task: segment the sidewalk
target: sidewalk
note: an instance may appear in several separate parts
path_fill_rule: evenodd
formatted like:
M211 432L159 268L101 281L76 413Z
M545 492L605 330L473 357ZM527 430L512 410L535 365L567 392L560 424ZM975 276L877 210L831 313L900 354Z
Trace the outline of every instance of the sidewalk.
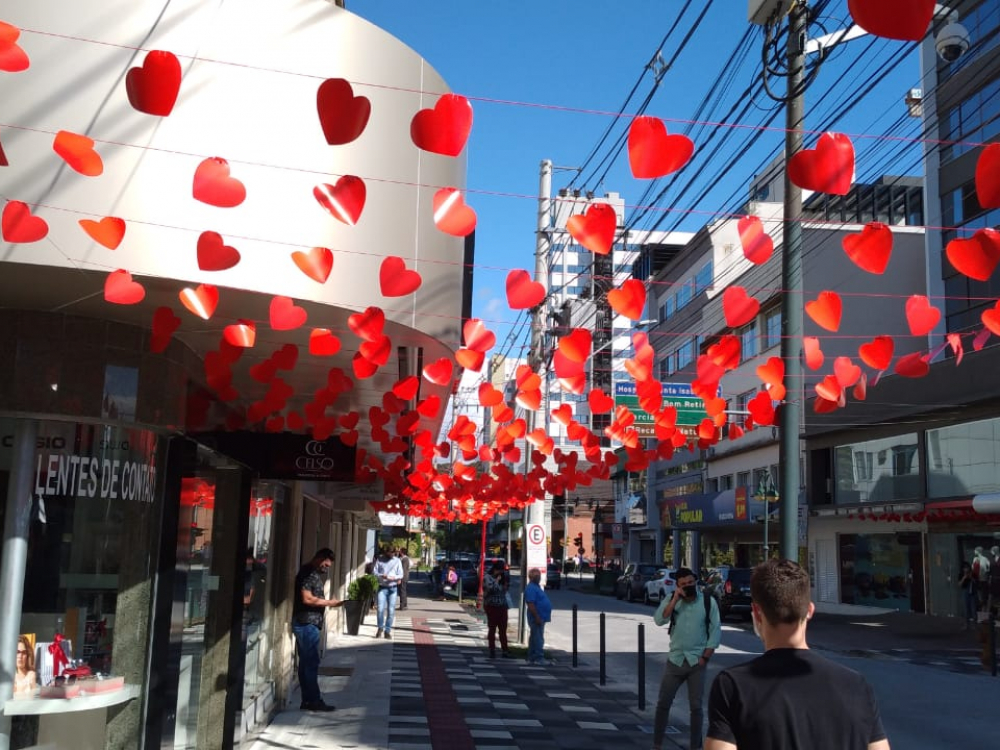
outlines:
M381 750L440 750L565 748L575 750L597 750L609 747L649 749L651 742L652 706L643 715L628 706L635 703L635 693L600 685L596 668L571 668L568 655L552 651L553 662L545 667L531 667L522 659L489 659L485 625L453 601L432 601L419 595L420 588L412 585L408 609L397 612L392 640L374 639L375 615L368 615L358 636L338 635L321 664L320 686L326 701L338 707L334 713L312 713L295 710L301 699L293 693L289 705L251 746L252 750L287 748Z

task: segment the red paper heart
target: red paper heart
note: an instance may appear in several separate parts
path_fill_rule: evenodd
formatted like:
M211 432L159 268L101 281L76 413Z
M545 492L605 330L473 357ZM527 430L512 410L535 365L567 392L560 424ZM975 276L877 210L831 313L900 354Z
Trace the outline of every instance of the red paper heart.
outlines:
M728 436L731 441L736 440L744 436L745 433L743 428L737 424L730 424L728 431Z
M976 192L979 204L983 209L1000 208L1000 143L991 143L983 148L978 158L975 175Z
M203 271L222 271L233 267L239 263L241 257L239 252L234 248L225 244L221 235L213 231L206 231L199 236L197 247L197 260L199 269Z
M571 216L567 222L567 229L572 237L582 246L599 255L606 255L611 251L617 228L617 214L611 205L604 203L594 203L587 210L585 214L578 214Z
M476 212L470 207L465 204L461 193L457 188L447 187L437 191L433 198L433 213L434 223L440 231L453 236L464 237L472 233L476 227L477 219Z
M588 329L577 328L567 335L560 338L558 342L558 348L561 353L570 360L577 363L584 363L590 354L592 342L592 336Z
M874 370L881 371L887 370L891 362L894 350L894 340L889 336L884 335L877 336L870 342L865 343L859 346L859 356L862 361Z
M230 175L230 168L227 160L217 157L211 157L202 161L195 171L192 194L196 200L218 207L234 207L240 205L246 199L246 189L242 182Z
M630 167L634 177L640 179L658 178L677 171L687 164L694 152L694 144L686 135L668 135L665 124L658 118L647 116L639 116L634 119L629 127L628 146Z
M628 279L622 285L620 289L613 289L607 293L607 300L612 309L617 313L634 321L641 320L645 308L647 293L643 282L636 279Z
M369 342L369 341L362 342L359 348L359 353L366 359L374 364L381 366L386 364L391 353L392 349L391 339L387 336L382 335L378 340Z
M465 348L460 348L455 353L455 360L464 369L474 372L480 372L485 361L485 353Z
M309 344L309 353L315 356L332 356L341 350L341 342L329 329L321 328L311 330Z
M441 401L438 396L432 394L418 403L417 410L420 415L430 419L435 418L440 411Z
M168 306L160 306L154 312L151 329L150 344L150 350L154 353L162 353L166 349L173 335L182 321Z
M363 211L366 201L366 185L361 178L351 175L344 175L338 179L334 185L324 183L314 187L313 194L318 203L336 219L350 226L356 225Z
M1000 336L1000 301L995 306L984 311L981 316L981 319L986 328L995 335Z
M860 367L854 364L849 357L841 356L834 359L834 373L837 381L841 388L848 388L856 384L861 377L862 371Z
M987 281L992 275L1000 259L1000 232L990 228L976 230L972 238L966 239L958 238L950 241L946 248L946 254L949 261L959 272L977 281Z
M433 109L425 109L420 111L412 118L410 131L413 143L420 149L447 156L457 156L463 149L470 133L473 121L473 111L470 103L465 97L454 94L445 94L439 98Z
M176 56L171 52L154 50L147 53L142 66L130 69L126 77L126 92L131 105L138 111L157 116L168 116L174 107L179 91L182 73L180 64Z
M365 358L359 351L352 357L352 369L355 377L362 380L372 377L378 370L380 366Z
M840 408L838 401L831 401L822 397L818 397L814 400L813 411L818 414L832 413L833 412Z
M926 376L929 371L929 364L925 355L919 352L915 352L903 356L898 359L894 369L895 373L901 376L909 378L920 378Z
M827 132L820 136L815 149L800 151L792 156L787 165L788 178L802 189L838 195L845 195L849 192L853 179L855 156L853 145L847 135Z
M9 166L9 162L7 157L4 151L2 142L0 142L0 167L4 167Z
M62 130L57 133L53 143L53 150L75 171L86 176L100 176L103 172L103 162L101 157L94 148L94 141L86 136Z
M351 314L348 318L348 326L353 333L360 338L367 341L376 341L382 337L385 320L384 312L379 307L370 306L361 313Z
M588 403L593 414L604 414L610 412L614 405L614 400L600 389L596 388L588 392Z
M409 376L393 384L392 393L405 402L412 400L418 393L420 384L419 379L415 376Z
M855 23L873 35L903 41L919 41L925 37L934 14L935 0L848 0L848 9Z
M277 366L271 358L254 365L249 368L248 372L251 378L258 382L266 384L275 378L277 373Z
M114 217L106 217L98 221L83 219L78 222L81 227L94 241L111 250L117 249L123 239L126 228L126 224L122 219Z
M306 309L296 306L291 298L285 296L277 295L272 298L269 309L270 328L277 331L294 330L305 324L307 317Z
M107 302L115 304L128 305L137 304L145 298L145 289L137 282L133 281L131 274L127 270L120 269L111 272L106 279L104 289L104 297Z
M854 398L860 401L866 400L867 392L867 374L862 373L852 392Z
M450 383L453 373L453 365L452 360L443 357L434 362L423 367L423 376L429 381L440 386L445 386Z
M180 301L191 313L206 320L210 319L215 312L219 299L218 289L214 285L202 284L195 288L183 288L179 294Z
M473 318L466 321L463 327L463 337L466 347L474 351L481 352L486 352L495 345L496 337L494 333L486 328L482 320Z
M421 286L422 279L418 271L407 269L403 259L397 256L388 256L382 260L379 277L381 294L386 297L398 297L405 296L414 292Z
M737 328L753 320L759 312L760 304L757 300L749 296L743 286L728 286L723 293L723 309L727 327Z
M747 403L747 408L755 424L763 426L774 424L775 412L770 394L762 390Z
M479 404L484 407L490 407L497 406L503 403L503 392L497 389L490 383L483 383L479 385L478 394Z
M368 98L361 96L355 97L350 82L341 78L325 80L319 87L317 93L317 109L320 122L326 142L331 145L343 145L354 141L365 130L371 114L371 104Z
M48 224L40 217L32 215L28 206L24 202L11 200L5 206L0 222L0 233L5 241L11 243L29 243L41 240L48 234Z
M30 60L24 51L16 42L20 35L20 29L10 24L0 21L0 71L14 73L26 70L30 65Z
M240 348L253 348L255 341L256 326L253 321L240 319L237 323L226 326L223 331L223 337L230 345Z
M509 307L513 310L529 309L541 303L546 298L546 289L541 283L533 281L526 270L516 269L509 272L506 281L506 294Z
M764 383L768 385L768 391L773 400L781 400L785 398L786 393L786 389L783 382L785 373L784 361L779 357L770 357L764 365L761 365L756 368L756 374Z
M849 234L843 237L842 246L848 257L861 269L873 274L879 275L883 274L890 259L893 243L893 236L889 227L880 222L871 222L864 226L861 234Z
M828 331L836 333L839 329L842 313L842 302L840 297L836 292L824 291L819 294L817 299L806 303L805 311L816 324Z
M739 219L737 226L744 255L751 263L759 265L765 263L772 255L774 246L772 238L764 231L763 224L760 218L756 216L745 216Z
M740 339L732 335L724 335L714 344L709 347L706 353L710 362L724 370L731 370L736 368L740 364L741 358L741 344Z
M820 346L819 338L812 336L807 336L803 338L804 357L807 367L811 370L816 370L823 366L825 358Z
M334 261L333 252L327 247L314 247L307 251L295 251L291 253L292 260L301 271L308 277L321 284L325 283L331 273Z
M905 308L907 321L912 336L923 336L932 331L937 325L941 317L941 312L930 304L929 299L923 295L914 295L907 299Z

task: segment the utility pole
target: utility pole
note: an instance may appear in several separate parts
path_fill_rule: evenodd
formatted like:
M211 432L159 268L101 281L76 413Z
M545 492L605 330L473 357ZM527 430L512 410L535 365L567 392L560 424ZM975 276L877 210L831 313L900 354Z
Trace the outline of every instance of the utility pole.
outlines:
M782 279L782 325L781 356L785 366L786 399L780 410L780 432L779 455L780 473L781 555L787 559L798 561L798 509L800 478L800 425L804 394L801 353L803 326L802 233L802 190L789 179L788 162L803 148L805 49L808 7L804 0L794 0L790 12L786 54L787 58L786 131L783 222Z

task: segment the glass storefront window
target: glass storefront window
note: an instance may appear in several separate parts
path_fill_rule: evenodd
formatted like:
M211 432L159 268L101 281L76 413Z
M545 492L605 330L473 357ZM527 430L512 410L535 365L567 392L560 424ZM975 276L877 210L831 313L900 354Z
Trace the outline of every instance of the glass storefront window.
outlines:
M244 585L244 637L245 653L244 706L248 705L272 683L271 659L273 647L271 643L273 608L270 604L273 563L271 552L274 506L283 501L285 490L283 486L259 481L254 489L250 507L250 519L247 546Z
M924 612L923 557L920 532L908 533L872 534L843 534L839 535L841 587L841 602L848 604L878 607L903 611Z
M927 431L928 498L959 497L1000 491L1000 419L989 419Z
M852 504L870 502L884 502L919 498L924 495L920 483L920 459L916 432L836 447L834 456L836 481L834 501L838 504Z

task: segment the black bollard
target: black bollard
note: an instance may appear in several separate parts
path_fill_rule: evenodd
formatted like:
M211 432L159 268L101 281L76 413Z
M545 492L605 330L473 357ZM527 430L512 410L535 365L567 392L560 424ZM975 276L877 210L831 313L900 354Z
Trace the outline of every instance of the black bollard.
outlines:
M644 624L640 622L638 626L637 670L638 678L638 704L639 710L645 710L646 706L645 683L645 657L644 634Z
M572 665L575 669L578 665L578 605L574 603L572 607Z
M989 618L989 638L988 642L990 655L991 671L991 676L997 677L998 672L996 642L996 631L997 615L992 609Z
M600 614L599 637L599 682L603 687L606 683L606 634L605 627L606 617L604 611Z
M460 605L462 604L462 580L460 577L457 586L457 598Z

